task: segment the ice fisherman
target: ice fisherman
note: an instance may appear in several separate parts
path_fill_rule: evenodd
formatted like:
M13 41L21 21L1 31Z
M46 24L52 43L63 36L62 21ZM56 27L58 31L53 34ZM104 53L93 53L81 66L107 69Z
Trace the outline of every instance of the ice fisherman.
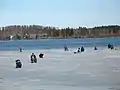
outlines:
M108 49L112 48L111 47L111 44L108 44Z
M114 47L115 46L111 45L111 49L114 49Z
M67 45L64 46L64 51L69 51Z
M35 54L33 53L32 52L31 59L31 63L37 63L37 59Z
M18 59L14 62L16 62L16 68L21 68L22 66L22 64L20 60Z
M110 44L108 44L108 49L114 49L114 46Z
M85 52L83 51L85 50L83 46L81 48L81 52Z
M22 46L19 46L19 51L22 52Z
M79 49L75 52L74 53L74 54L79 53L80 53L80 48L77 48Z
M80 53L80 48L78 48L77 53Z
M94 50L98 50L96 46L95 45Z
M43 58L44 54L42 53L40 53L39 56L39 58Z

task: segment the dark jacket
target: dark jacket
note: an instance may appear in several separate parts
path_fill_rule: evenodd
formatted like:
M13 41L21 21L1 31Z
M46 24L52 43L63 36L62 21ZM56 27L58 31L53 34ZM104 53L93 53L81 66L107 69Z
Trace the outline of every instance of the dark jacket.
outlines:
M37 61L37 59L35 55L31 55L31 63L36 63Z

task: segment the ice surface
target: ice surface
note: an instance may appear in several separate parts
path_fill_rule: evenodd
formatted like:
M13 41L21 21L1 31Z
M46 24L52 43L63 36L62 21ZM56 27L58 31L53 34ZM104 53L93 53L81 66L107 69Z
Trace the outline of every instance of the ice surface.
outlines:
M86 48L85 52L78 54L74 54L73 52L77 50L73 48L70 51L66 52L61 49L41 50L25 50L21 53L18 51L1 51L0 54L0 90L120 90L120 51L118 50L109 50L105 48L100 50L94 51L93 48ZM36 64L31 64L30 61L30 56L33 51L36 55L38 59L38 63ZM16 59L20 59L22 61L23 67L20 69L16 69L15 66L15 61ZM40 59L38 56L41 52L45 54L44 58Z

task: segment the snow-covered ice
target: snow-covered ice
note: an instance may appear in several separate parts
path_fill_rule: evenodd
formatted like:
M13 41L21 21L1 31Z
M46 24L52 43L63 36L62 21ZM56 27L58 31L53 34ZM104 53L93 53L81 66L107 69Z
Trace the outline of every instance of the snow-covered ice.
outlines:
M61 49L35 50L25 50L21 53L18 51L1 51L0 54L0 90L120 90L120 51L118 50L109 50L105 48L100 50L94 51L93 48L87 48L85 52L78 54L74 54L75 49L71 49L70 51L66 52ZM30 56L33 51L36 55L38 59L38 63L34 64L30 64ZM20 59L22 61L23 67L20 69L16 69L15 66L15 61L16 59ZM40 59L38 56L41 52L45 54L44 58Z

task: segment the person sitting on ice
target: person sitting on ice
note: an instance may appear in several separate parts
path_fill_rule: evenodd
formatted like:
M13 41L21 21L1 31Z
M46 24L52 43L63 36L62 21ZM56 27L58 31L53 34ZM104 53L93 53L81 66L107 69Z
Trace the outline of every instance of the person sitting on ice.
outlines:
M80 53L80 48L78 48L77 53Z
M96 46L95 45L94 50L98 50Z
M108 44L108 49L112 49L110 50L114 49L114 46L110 44Z
M43 55L45 54L41 53L39 54L39 58L43 58Z
M74 54L79 53L80 53L80 48L77 48L79 49L75 52L74 53Z
M111 45L111 50L115 48L113 47L115 46Z
M37 59L35 54L33 53L32 52L31 59L31 63L37 63Z
M18 58L16 61L16 68L21 68L22 66L22 64L20 60Z
M84 47L82 45L81 50L81 52L84 52Z
M69 51L67 46L65 44L64 48L64 51Z

